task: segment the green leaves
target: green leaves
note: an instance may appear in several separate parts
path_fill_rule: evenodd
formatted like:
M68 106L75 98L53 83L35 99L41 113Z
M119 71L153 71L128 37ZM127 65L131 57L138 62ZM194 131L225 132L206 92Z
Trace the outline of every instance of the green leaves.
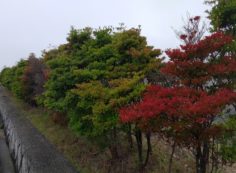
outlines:
M46 91L43 95L43 101L45 106L50 109L66 113L70 119L70 126L79 133L89 137L103 136L107 136L114 127L120 126L118 119L118 109L122 106L131 102L139 100L141 94L145 88L145 86L142 81L146 74L152 70L158 68L160 61L155 58L160 54L160 50L153 49L153 47L147 45L146 38L140 35L140 29L121 30L117 31L110 27L93 30L89 28L78 30L72 28L67 39L68 43L59 47L57 51L45 52L45 61L50 68L50 72L49 79L45 86Z
M37 101L37 103L57 113L61 113L69 118L69 126L78 133L94 139L106 140L101 143L109 143L112 131L118 127L121 129L123 125L119 123L118 112L119 108L129 103L139 100L141 95L145 88L143 80L147 74L158 70L161 61L156 59L160 54L160 50L147 45L146 37L140 35L142 30L133 28L127 30L123 28L115 30L111 27L100 28L95 30L91 28L86 28L78 30L72 27L67 38L67 43L59 46L58 48L43 52L42 60L33 60L22 61L12 68L7 68L3 70L0 76L1 82L20 98L23 92L29 98ZM36 87L31 79L39 71L43 79L47 80L46 83ZM37 98L35 98L36 88L44 90L43 94L37 91ZM35 64L42 65L44 71L39 68L34 67ZM22 75L24 80L27 83L22 83ZM27 73L23 74L24 70Z
M221 145L220 150L221 151L219 151L221 155L223 160L231 163L235 163L236 161L236 119L235 115L227 119L227 120L223 125L226 130L223 136L219 141Z
M222 0L216 0L210 3L213 4L212 10L209 13L209 17L211 21L212 27L213 25L213 30L216 31L220 29L220 30L225 31L231 34L235 35L236 33L236 1L234 0L230 0L226 1ZM208 2L207 0L206 2Z
M16 66L14 66L11 68L7 68L3 69L0 75L0 80L3 86L7 87L16 97L23 99L24 95L23 90L22 76L24 72L27 62L26 60L22 60L18 62Z

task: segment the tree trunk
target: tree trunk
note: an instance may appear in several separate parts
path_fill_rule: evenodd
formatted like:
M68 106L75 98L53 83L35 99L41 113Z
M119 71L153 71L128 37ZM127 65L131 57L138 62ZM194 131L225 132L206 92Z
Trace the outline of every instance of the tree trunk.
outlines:
M209 143L206 141L202 142L204 143L199 143L196 148L196 153L195 157L196 161L196 172L199 173L206 173L208 163L209 153Z
M113 160L115 160L119 158L118 150L117 143L117 131L115 126L112 131L111 138L112 141L111 142L109 149Z
M209 143L206 141L204 141L203 145L202 154L200 162L201 168L201 173L206 173L207 169L208 162L209 160L208 161L209 155Z
M127 135L130 149L134 148L133 147L133 143L132 134L132 128L130 122L128 125L128 130Z
M212 141L211 152L211 163L212 161L211 165L211 169L210 173L213 173L215 165L215 151L214 153L215 150L214 149L215 145L214 147L215 143L214 140L215 142L214 138L214 136L212 140L214 141Z
M168 173L171 173L172 169L173 158L175 151L176 146L176 142L175 140L172 146L172 151L170 156L168 169Z
M147 133L146 134L147 146L147 150L145 162L143 166L143 168L145 168L148 162L150 154L152 153L151 138L151 133L149 132Z
M139 161L139 167L142 168L143 160L142 149L143 151L142 142L142 133L140 129L136 128L135 133L136 140L137 144L138 155Z
M201 173L200 163L201 153L201 146L199 143L196 148L195 160L196 164L196 173Z
M218 160L218 147L217 140L213 137L212 141L211 152L211 161L212 161L211 165L211 169L210 173L216 172L218 169L218 163L219 165Z

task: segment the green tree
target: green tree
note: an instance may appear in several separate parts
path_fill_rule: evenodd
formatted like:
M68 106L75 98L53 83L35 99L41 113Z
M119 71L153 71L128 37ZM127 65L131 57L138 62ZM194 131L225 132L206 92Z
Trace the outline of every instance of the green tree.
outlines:
M115 30L112 28L107 27L94 30L87 28L79 30L72 29L67 39L68 43L59 47L57 51L53 51L54 58L48 55L51 53L45 53L46 57L45 62L50 67L49 78L45 86L46 91L40 99L47 108L63 113L69 117L70 125L75 131L92 139L96 138L99 143L110 148L111 153L114 158L118 156L117 150L118 134L123 127L119 124L118 117L118 109L122 106L130 102L139 98L145 87L143 80L148 73L159 66L161 62L155 58L160 55L160 51L148 45L145 37L141 36L140 29L125 29Z
M22 81L22 76L24 72L27 62L26 60L20 60L17 64L17 65L10 68L4 68L1 73L0 76L0 80L2 85L6 87L17 97L23 99L24 95L22 91L23 84Z
M236 34L236 1L234 0L206 0L206 4L207 3L212 5L212 9L209 12L209 17L211 21L212 29L214 31L221 30L231 34L235 36Z
M220 154L224 163L229 163L231 164L236 162L236 116L234 115L235 116L230 116L223 125L226 130L223 136L219 141L220 145L221 144L218 152L220 152Z

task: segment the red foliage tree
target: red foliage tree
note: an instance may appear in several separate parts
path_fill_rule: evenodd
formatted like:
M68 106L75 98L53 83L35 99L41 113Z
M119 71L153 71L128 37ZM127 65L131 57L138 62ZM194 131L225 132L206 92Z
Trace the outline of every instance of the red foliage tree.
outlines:
M34 54L30 54L28 60L27 65L23 74L22 79L23 86L24 100L30 104L32 105L36 105L36 97L40 95L44 91L44 87L43 87L46 80L47 75L47 71L48 71L45 65L41 59L36 58Z
M162 72L175 78L176 83L170 88L154 85L149 86L143 96L142 100L139 102L120 109L120 118L122 122L133 122L138 123L141 129L157 132L180 145L185 146L192 150L195 155L196 161L196 173L205 173L208 164L210 147L212 137L219 135L219 128L216 122L222 115L223 108L228 105L236 102L236 93L231 89L232 83L230 76L236 73L236 58L224 49L232 42L232 38L220 32L216 32L195 43L189 42L185 45L181 45L179 49L170 49L165 52L170 57L170 61L161 69ZM186 37L181 38L186 40Z
M176 33L182 41L186 44L193 44L197 42L201 39L204 34L206 30L205 24L204 22L201 26L200 20L201 18L200 16L197 16L193 17L187 17L187 23L183 26L182 31L176 31Z

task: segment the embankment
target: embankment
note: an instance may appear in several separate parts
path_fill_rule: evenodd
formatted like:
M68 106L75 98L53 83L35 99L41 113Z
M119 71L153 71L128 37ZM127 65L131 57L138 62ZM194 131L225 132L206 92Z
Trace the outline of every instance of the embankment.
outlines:
M8 97L5 89L0 85L0 111L1 117L3 121L5 135L14 165L18 173L77 173L73 166L64 158L62 154L57 151L54 146L47 141L44 136L40 134L36 128L31 124L13 104Z

